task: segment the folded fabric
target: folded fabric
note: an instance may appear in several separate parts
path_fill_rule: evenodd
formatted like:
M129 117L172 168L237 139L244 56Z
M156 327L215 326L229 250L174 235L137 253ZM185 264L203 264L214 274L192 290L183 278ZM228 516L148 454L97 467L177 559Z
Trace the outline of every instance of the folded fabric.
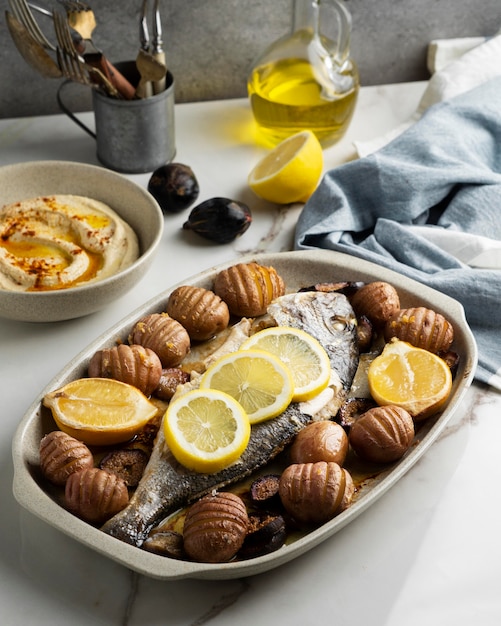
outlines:
M335 168L327 173L301 213L296 229L295 243L296 249L319 248L333 249L360 257L390 268L447 294L461 302L479 348L478 380L501 390L501 76L456 97L430 107L420 120L382 149L368 156Z
M418 121L429 107L438 103L466 92L501 74L500 60L501 56L501 34L481 43L477 39L473 39L478 45L471 44L471 48L463 49L464 53L454 58L451 52L451 61L447 64L444 59L428 82L425 90L416 110L409 119L385 135L366 141L354 141L359 157L365 156L381 148ZM443 50L445 42L431 42L428 52L432 55L432 50ZM455 47L460 47L458 42ZM437 58L433 63L437 64ZM427 62L431 63L430 57Z

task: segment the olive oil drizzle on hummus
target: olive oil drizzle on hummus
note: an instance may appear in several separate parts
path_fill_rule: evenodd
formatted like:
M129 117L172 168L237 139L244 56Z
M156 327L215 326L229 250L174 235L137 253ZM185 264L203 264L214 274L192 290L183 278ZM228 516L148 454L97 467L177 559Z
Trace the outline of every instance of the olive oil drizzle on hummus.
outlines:
M33 291L62 289L93 281L100 280L117 272L133 263L139 255L137 238L130 226L126 223L107 205L89 198L67 195L33 198L0 208L0 288L19 291Z

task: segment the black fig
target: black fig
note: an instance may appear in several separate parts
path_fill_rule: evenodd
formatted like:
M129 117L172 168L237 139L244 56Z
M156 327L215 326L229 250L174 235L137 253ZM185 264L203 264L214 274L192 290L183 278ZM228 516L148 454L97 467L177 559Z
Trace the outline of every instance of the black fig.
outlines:
M234 240L238 236L243 234L249 227L252 221L252 216L249 207L242 203L234 200L219 197L215 197L205 201L193 208L187 222L183 225L183 229L193 231L202 237L218 243L228 243Z
M186 209L194 203L198 197L199 193L199 184L192 170L189 166L179 163L170 163L157 168L152 174L148 184L148 190L157 201L164 213L177 213Z

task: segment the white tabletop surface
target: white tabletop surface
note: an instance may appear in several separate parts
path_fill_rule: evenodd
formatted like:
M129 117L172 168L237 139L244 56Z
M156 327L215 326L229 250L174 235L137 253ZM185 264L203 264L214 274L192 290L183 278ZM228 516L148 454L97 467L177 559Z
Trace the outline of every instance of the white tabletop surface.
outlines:
M175 282L246 252L287 250L291 247L294 224L301 207L281 208L256 200L246 185L247 174L264 151L253 143L251 114L246 100L176 105L177 161L191 165L202 187L199 200L222 195L249 203L255 218L251 229L233 244L218 246L188 244L179 234L186 214L165 218L165 234L152 269L134 290L103 311L85 318L56 324L38 325L0 320L0 393L3 434L0 445L1 530L0 535L0 623L7 625L87 626L96 624L124 626L181 625L253 626L257 624L372 626L499 626L501 622L501 550L499 486L501 482L501 395L475 383L446 432L400 482L355 521L311 552L278 569L250 578L225 581L161 581L140 576L75 542L19 507L12 494L11 441L18 423L38 392L88 343L140 304ZM67 160L97 164L94 141L64 116L0 120L0 164L46 159ZM354 119L344 140L324 152L326 170L354 156L352 141L374 138L405 121L415 109L425 83L362 88ZM141 185L147 186L149 174L130 176ZM82 117L92 125L92 113Z

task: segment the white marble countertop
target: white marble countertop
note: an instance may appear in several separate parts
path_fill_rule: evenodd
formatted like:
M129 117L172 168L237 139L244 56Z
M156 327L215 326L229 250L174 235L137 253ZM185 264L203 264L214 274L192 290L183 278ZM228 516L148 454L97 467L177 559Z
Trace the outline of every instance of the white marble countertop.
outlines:
M246 176L263 151L252 142L250 110L245 100L178 105L176 109L177 161L191 165L201 185L200 201L216 195L240 199L252 207L255 220L250 230L233 244L221 246L191 245L178 236L186 214L166 217L164 237L154 264L138 287L105 310L85 318L57 324L39 325L0 321L0 391L3 432L0 445L1 532L0 537L0 620L7 626L152 625L156 624L187 625L322 624L389 626L500 626L501 535L499 531L501 467L499 457L501 394L474 383L462 407L442 437L396 486L350 525L307 554L282 567L254 577L227 581L161 581L140 576L73 541L20 508L12 495L11 441L18 422L40 390L87 344L128 313L166 287L211 266L249 252L286 250L292 246L293 227L301 207L279 208L256 200L246 185ZM51 159L97 163L94 141L64 116L0 120L0 164ZM423 83L362 88L354 119L344 140L324 152L326 170L354 156L353 140L368 140L389 130L410 117L424 89ZM146 187L149 174L130 177ZM82 117L92 124L92 113Z

